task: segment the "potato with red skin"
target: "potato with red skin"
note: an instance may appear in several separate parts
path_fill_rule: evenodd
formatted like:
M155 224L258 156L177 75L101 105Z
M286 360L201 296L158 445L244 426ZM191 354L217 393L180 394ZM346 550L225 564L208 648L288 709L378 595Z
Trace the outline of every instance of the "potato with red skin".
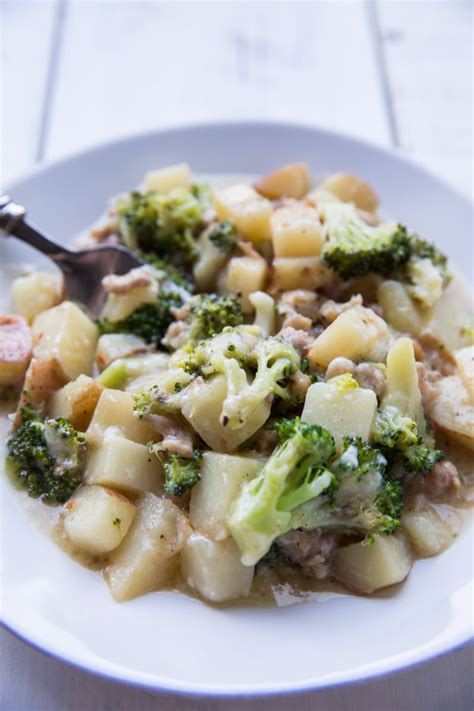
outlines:
M32 342L31 333L26 321L23 317L14 315L0 316L0 387L14 386L20 383L23 379L31 358L32 350Z

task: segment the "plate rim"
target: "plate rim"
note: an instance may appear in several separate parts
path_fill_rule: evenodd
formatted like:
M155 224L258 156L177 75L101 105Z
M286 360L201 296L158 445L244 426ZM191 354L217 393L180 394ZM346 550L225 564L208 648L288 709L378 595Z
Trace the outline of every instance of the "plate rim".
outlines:
M325 679L302 682L259 683L244 689L233 687L223 688L207 685L199 686L156 678L156 682L148 681L133 669L126 677L119 667L115 671L91 665L72 656L66 657L45 639L40 639L25 630L2 610L2 625L14 636L38 651L55 660L98 677L133 687L184 697L231 698L274 697L340 687L374 681L433 660L467 645L474 640L474 625L466 625L462 631L449 633L447 640L436 640L425 653L420 646L359 667L354 667L348 672L336 672ZM412 156L406 156L400 148L384 145L340 131L310 123L291 121L248 118L210 121L184 122L176 125L130 133L107 141L98 141L86 147L45 162L15 176L5 184L5 191L12 193L24 182L79 159L85 159L101 150L108 151L130 143L186 133L238 127L246 132L267 127L275 129L315 133L332 140L343 140L384 156L415 169L421 176L436 182L444 190L473 207L474 195L465 193Z

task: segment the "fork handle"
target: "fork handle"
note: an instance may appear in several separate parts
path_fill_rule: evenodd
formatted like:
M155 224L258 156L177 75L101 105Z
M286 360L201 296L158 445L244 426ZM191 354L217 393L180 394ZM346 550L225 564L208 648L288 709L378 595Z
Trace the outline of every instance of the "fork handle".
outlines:
M11 235L27 243L34 248L51 258L52 260L60 262L65 255L69 254L69 250L56 243L33 227L24 220L26 211L24 207L15 203L6 194L0 194L0 233L7 237Z

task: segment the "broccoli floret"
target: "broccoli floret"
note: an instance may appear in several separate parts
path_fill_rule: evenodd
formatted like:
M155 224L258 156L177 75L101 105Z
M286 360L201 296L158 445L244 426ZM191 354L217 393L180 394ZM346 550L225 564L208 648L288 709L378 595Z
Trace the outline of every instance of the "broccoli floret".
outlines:
M235 249L237 242L237 231L235 225L231 222L227 220L223 220L210 227L208 234L209 240L221 251L226 254L231 254Z
M366 224L359 215L354 205L345 203L328 203L324 205L325 217L324 228L326 236L326 241L323 248L322 257L325 263L333 269L342 277L346 279L365 275L372 272L387 275L391 274L397 267L406 262L410 256L410 239L405 228L400 225L394 228L386 225L372 227Z
M192 380L192 376L181 369L175 368L171 368L165 371L160 379L160 383L156 384L134 397L134 414L138 419L142 419L149 414L177 414L180 410L180 396L182 392Z
M363 535L366 541L370 541L380 534L390 534L399 526L402 507L402 489L399 483L385 477L387 461L380 452L359 438L345 437L343 441L343 452L329 467L335 478L331 487L320 496L306 503L293 516L293 527L312 529L328 529L347 534Z
M148 343L158 346L164 337L168 327L174 320L171 309L180 307L183 302L180 292L161 290L155 303L140 306L124 319L113 322L105 318L98 321L99 330L102 334L119 333L130 333L142 338Z
M169 494L175 496L181 496L194 486L200 479L200 467L202 459L202 452L196 449L190 459L183 458L176 454L171 454L164 463L163 467L165 480L164 487L164 491Z
M377 413L372 434L372 441L382 449L390 460L399 458L404 468L409 472L430 471L436 463L445 457L442 452L434 448L420 435L415 421L411 418L402 414L395 406L385 406Z
M448 258L438 250L435 245L424 240L416 235L412 235L410 241L411 255L401 274L401 278L407 282L408 290L412 297L422 305L428 308L432 307L440 298L444 287L449 283L451 276L448 269Z
M238 326L243 323L243 316L241 307L237 297L230 295L220 295L212 293L210 294L202 294L195 297L190 301L189 332L189 337L193 340L204 340L210 338L222 332L225 327L233 327Z
M242 562L247 565L253 565L269 550L273 541L279 536L292 528L292 513L294 509L317 496L330 487L334 477L326 468L335 453L335 443L330 433L323 427L304 423L297 419L282 421L277 427L280 443L271 456L257 477L243 487L232 505L227 521L229 529L239 547L242 554Z
M204 212L213 209L213 201L212 197L213 193L211 186L207 183L194 183L191 188L191 192L194 197L201 203Z
M159 257L153 253L145 252L142 250L135 250L135 254L144 262L148 264L156 270L162 273L162 280L167 286L166 282L170 282L175 285L185 290L191 294L194 290L194 285L183 268L172 263L167 258Z
M165 194L154 192L144 194L136 191L131 193L128 198L117 206L120 233L126 245L133 250L140 249L153 252L176 264L183 265L190 265L196 257L196 247L194 235L202 219L204 210L201 202L190 192L183 188L176 188Z
M75 430L69 421L64 418L48 419L42 420L39 414L30 409L22 411L23 423L10 438L7 443L8 459L14 474L30 496L37 498L41 497L42 501L49 504L64 503L73 493L82 480L82 469L85 450L85 437Z

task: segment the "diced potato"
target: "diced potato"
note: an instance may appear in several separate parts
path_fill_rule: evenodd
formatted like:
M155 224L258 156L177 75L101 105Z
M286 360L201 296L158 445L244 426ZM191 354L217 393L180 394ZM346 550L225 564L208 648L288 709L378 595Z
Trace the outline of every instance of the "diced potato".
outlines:
M50 273L35 272L31 274L15 279L11 288L11 298L14 311L24 317L30 325L36 316L43 311L51 308L60 303L63 297L64 290L62 276Z
M192 489L190 504L190 520L193 527L214 540L223 540L230 535L226 524L226 520L230 505L238 493L242 485L255 477L263 466L265 460L248 457L227 455L214 452L204 452L200 473L202 478Z
M246 239L256 244L269 239L271 234L270 225L270 219L272 212L272 203L260 195L250 185L240 184L218 190L214 195L214 205L218 219L227 219L234 223L239 233Z
M149 452L147 446L132 441L108 431L105 435L99 447L89 452L84 477L86 484L97 484L116 489L123 492L134 494L143 491L158 493L162 490L162 467L158 458Z
M441 379L436 385L436 396L428 407L428 414L433 425L453 440L474 451L474 406L460 376L450 376Z
M95 349L98 338L98 330L96 325L78 306L71 302L66 301L61 304L41 313L35 318L32 328L33 345L35 358L42 360L55 358L67 377L72 380L81 374L91 375L93 366Z
M273 250L276 257L305 257L318 256L321 252L323 241L321 226L318 213L314 208L302 203L295 202L281 207L274 211L271 220Z
M334 558L333 573L335 578L356 592L368 594L380 589L402 582L408 575L411 569L413 562L409 544L401 532L394 535L380 535L370 544L360 542L336 549Z
M101 371L109 365L109 364L118 359L147 352L150 348L143 339L132 334L122 333L103 334L98 339L95 357L98 366Z
M101 316L107 319L113 323L123 320L139 307L143 305L156 302L159 289L157 281L153 281L146 286L138 286L122 293L109 293L106 300Z
M114 598L118 601L124 601L171 584L179 568L179 553L183 547L191 530L183 512L169 500L159 498L151 494L145 494L138 502L138 512L127 535L122 543L111 555L111 561L104 571L104 577Z
M20 423L20 412L22 407L27 403L34 406L43 404L48 402L55 391L63 387L69 381L55 358L47 360L38 360L33 357L26 372L25 377L22 394L19 401L14 424L16 428Z
M31 358L32 346L32 341L29 327L23 317L19 316L0 316L0 387L6 387L20 383L23 379Z
M101 385L93 379L85 375L81 375L75 380L69 383L54 393L49 403L48 410L49 416L55 418L60 417L64 417L70 420L75 429L82 432L88 427L92 418L94 411L103 389Z
M86 432L87 442L97 445L102 441L105 431L109 428L113 428L124 437L139 443L145 444L152 439L156 439L156 433L144 423L138 420L133 413L133 406L134 402L132 393L115 390L105 389L102 393L98 402L92 419Z
M137 508L135 504L124 496L110 489L100 486L81 486L66 504L63 524L66 535L77 548L96 554L107 554L120 544L127 533L136 514Z
M264 291L268 273L268 266L265 260L246 256L243 257L232 257L227 266L226 270L223 274L219 289L222 293L231 293L237 295L240 299L244 313L253 313L253 307L249 300L249 295L256 291Z
M164 193L168 193L173 189L178 187L187 188L191 186L192 179L191 172L189 165L182 163L151 171L146 173L144 183L144 192L148 192L155 191Z
M386 381L386 388L383 402L383 406L392 406L416 422L419 435L423 435L426 430L425 418L418 378L413 342L410 338L403 337L394 341L387 356Z
M359 387L353 388L338 388L335 380L324 383L320 382L312 384L307 392L302 415L302 420L311 424L316 424L326 427L334 437L337 448L341 446L343 436L349 436L360 437L368 442L377 407L377 399L375 394L372 390Z
M358 304L339 315L324 331L315 341L308 354L308 359L314 366L326 368L333 359L340 356L356 360L363 359L378 362L383 361L387 352L389 340L389 334L385 321L376 315L374 311Z
M318 187L334 194L344 202L352 202L360 209L369 212L375 212L379 205L379 200L377 195L368 183L355 176L349 174L339 173L330 176L323 181Z
M193 277L199 290L202 291L211 291L215 289L218 275L228 260L228 256L221 250L213 244L209 237L207 229L199 238L197 243L198 257L193 268Z
M265 175L255 183L256 190L263 196L273 200L285 197L300 199L304 197L309 191L311 184L311 178L308 165L304 163L294 163L285 165L269 174Z
M401 282L390 280L385 280L379 287L377 293L377 299L384 311L384 317L392 327L401 332L417 335L420 331L422 324L422 320L419 312L412 300L405 286Z
M453 542L460 530L461 521L458 513L453 507L446 505L439 505L427 504L419 510L416 506L412 508L406 507L402 516L401 525L408 537L415 552L418 557L431 557L439 554L448 548Z
M299 289L315 290L319 288L328 282L332 276L332 272L321 261L319 257L279 257L274 259L272 267L275 284L275 286L284 291Z
M268 418L270 413L270 404L265 401L260 404L249 418L243 427L236 429L231 429L222 425L220 419L223 403L227 395L227 385L224 375L217 375L204 382L196 381L187 389L183 398L182 413L186 419L209 447L218 452L226 452L235 450L238 446L251 437L265 422Z
M240 551L232 538L222 541L213 541L198 533L193 533L188 538L181 555L181 567L184 580L191 588L196 590L205 598L213 602L218 602L245 597L249 595L254 573L254 566L244 566L240 559Z
M466 299L462 291L455 283L451 283L437 302L428 316L424 325L423 333L431 336L441 343L446 350L450 352L462 348L471 344L471 338L465 329L466 323L469 323L469 306L463 307L463 296L465 303Z
M468 346L468 347L455 351L454 355L458 369L458 373L469 396L472 402L474 399L474 346Z

